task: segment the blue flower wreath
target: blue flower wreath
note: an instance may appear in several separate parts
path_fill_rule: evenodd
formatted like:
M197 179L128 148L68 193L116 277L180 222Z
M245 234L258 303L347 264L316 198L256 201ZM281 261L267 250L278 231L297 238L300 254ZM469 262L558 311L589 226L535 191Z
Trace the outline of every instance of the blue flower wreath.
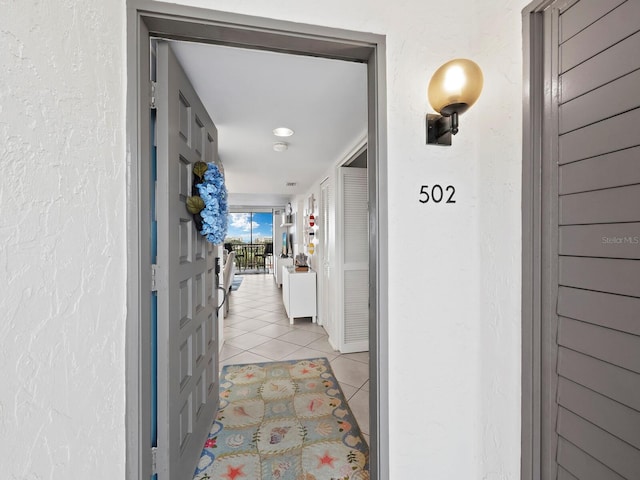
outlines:
M199 232L212 244L219 244L223 242L227 232L227 219L228 215L227 192L223 177L217 166L212 163L205 164L198 162L194 167L194 175L201 182L194 185L194 194L197 189L199 196L189 197L187 201L187 208L193 215ZM203 170L206 164L206 171Z

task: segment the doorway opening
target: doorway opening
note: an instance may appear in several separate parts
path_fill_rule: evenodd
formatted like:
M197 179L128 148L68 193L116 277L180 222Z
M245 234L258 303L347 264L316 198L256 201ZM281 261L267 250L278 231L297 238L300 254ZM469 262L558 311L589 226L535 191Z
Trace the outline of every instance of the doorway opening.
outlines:
M150 38L192 41L367 63L368 130L367 141L369 164L367 180L369 200L369 291L370 401L370 468L371 478L379 479L388 478L387 344L387 231L385 90L384 77L385 40L383 36L285 22L154 2L130 0L127 6L128 25L127 40L128 64L127 130L129 162L128 195L128 289L127 346L127 478L152 478L153 453L150 446L150 346L151 331L148 322L152 306L147 300L152 278L150 242L152 228L148 216L151 194L149 185L151 132L149 102L153 95L150 78Z

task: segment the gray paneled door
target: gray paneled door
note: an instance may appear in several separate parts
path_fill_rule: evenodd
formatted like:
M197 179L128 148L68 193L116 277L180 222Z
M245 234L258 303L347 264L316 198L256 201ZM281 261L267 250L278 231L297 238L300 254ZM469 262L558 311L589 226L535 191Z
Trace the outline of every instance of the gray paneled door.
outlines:
M543 293L542 338L545 355L542 360L542 478L591 480L640 479L640 0L582 0L577 2L558 1L548 10L547 21L551 52L548 56L548 72L552 85L557 85L557 95L549 99L545 130L548 155L543 159L542 176L546 185L542 211Z
M185 205L186 197L191 195L192 181L192 166L197 161L212 162L216 157L217 131L167 42L160 42L158 46L157 67L157 152L157 184L158 266L157 280L158 296L158 434L157 467L159 480L191 480L216 411L218 402L218 356L215 269L214 249L197 231Z

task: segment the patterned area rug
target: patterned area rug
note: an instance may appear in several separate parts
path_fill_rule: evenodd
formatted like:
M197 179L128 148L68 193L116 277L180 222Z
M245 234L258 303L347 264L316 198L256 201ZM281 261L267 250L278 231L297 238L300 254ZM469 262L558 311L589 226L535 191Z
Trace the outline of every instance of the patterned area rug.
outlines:
M225 366L220 377L220 409L204 448L193 480L368 480L368 447L360 434L360 430L326 358Z

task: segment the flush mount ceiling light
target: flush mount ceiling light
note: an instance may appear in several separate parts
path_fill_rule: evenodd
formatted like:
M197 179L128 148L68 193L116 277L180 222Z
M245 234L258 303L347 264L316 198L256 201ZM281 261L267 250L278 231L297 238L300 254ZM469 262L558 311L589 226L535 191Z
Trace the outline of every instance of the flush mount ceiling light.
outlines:
M288 148L288 143L284 142L277 142L273 144L273 150L277 152L282 152L287 150Z
M427 114L427 144L438 145L451 145L451 135L458 133L458 117L472 106L480 95L483 85L483 75L479 66L473 61L466 59L455 59L444 64L433 74L428 87L428 98L432 108L441 115Z
M276 136L281 137L288 137L293 135L294 131L289 128L285 127L278 127L273 130L273 134Z

